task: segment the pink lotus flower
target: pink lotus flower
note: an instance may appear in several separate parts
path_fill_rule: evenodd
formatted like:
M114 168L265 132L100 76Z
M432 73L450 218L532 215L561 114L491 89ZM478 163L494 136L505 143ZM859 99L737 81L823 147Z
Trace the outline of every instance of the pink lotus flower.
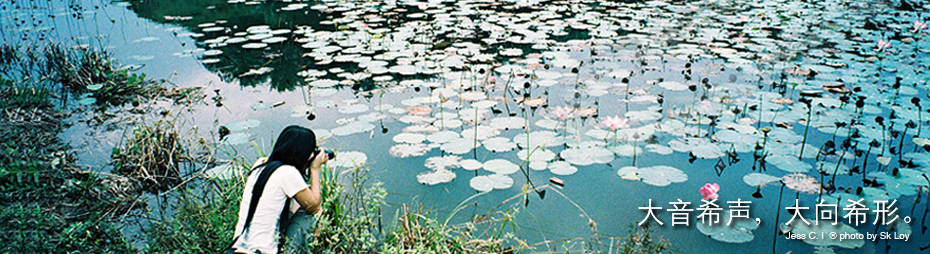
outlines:
M550 113L552 116L557 117L560 121L564 121L567 119L572 117L574 112L574 109L569 107L563 106L561 107L554 107Z
M704 200L718 199L719 195L717 193L720 189L719 185L715 183L714 184L706 183L699 191L701 195L702 195Z
M876 50L880 52L884 49L890 48L891 47L891 43L890 41L886 41L882 39L879 39L877 44L878 49Z
M621 129L630 127L628 118L624 118L617 116L609 116L604 119L602 123L612 131L614 131L618 129Z
M927 28L927 23L921 22L917 20L915 20L913 26L913 32L916 33L919 31Z

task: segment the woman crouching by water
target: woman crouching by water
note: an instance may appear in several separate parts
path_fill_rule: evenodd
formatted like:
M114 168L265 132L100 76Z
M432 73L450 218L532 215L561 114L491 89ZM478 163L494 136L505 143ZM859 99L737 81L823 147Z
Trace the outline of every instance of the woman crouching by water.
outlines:
M236 239L228 252L241 253L278 253L285 235L292 236L296 233L291 231L309 232L305 227L313 227L314 219L301 213L294 217L293 223L289 223L291 215L300 208L308 214L318 214L321 210L321 202L320 167L328 161L328 154L318 149L314 132L304 127L293 125L285 128L276 140L273 150L267 159L261 158L255 163L248 176L240 205L235 231ZM305 178L309 178L309 187Z

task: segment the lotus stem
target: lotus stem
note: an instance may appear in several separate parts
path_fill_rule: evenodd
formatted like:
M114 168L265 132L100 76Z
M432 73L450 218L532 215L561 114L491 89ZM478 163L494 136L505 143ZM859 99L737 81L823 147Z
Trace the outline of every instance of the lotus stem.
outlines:
M807 135L809 130L811 114L812 112L812 105L808 104L808 109L807 118L805 124L805 128L804 132L801 146L798 158L800 160L802 159L804 150L806 143Z
M901 137L899 141L898 152L899 157L899 161L903 159L903 153L904 153L902 149L904 140L907 135L906 136L908 128L909 130L909 125L905 125L905 128L901 135Z
M869 147L864 155L863 161L862 164L862 178L863 184L865 183L867 172L867 168L866 168L870 151L872 148L872 146L870 144Z
M776 253L776 248L777 238L779 231L779 226L780 210L783 192L785 187L785 185L783 181L780 189L779 196L779 197L775 211L776 211L776 220L774 225L775 231L773 235L772 252L774 254Z

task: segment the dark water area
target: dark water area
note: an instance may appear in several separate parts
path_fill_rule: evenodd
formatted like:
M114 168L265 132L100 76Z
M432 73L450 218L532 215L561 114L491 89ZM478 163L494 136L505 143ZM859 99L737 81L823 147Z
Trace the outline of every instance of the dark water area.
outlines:
M864 253L923 253L930 239L925 218L930 179L928 90L930 51L926 2L765 1L629 2L603 1L435 1L431 2L170 0L161 1L51 1L2 3L2 42L21 45L52 43L108 50L132 71L168 80L173 87L204 87L206 100L187 109L183 128L205 137L224 151L224 159L255 158L268 151L281 128L295 123L315 129L324 146L340 153L332 166L345 169L365 162L389 193L384 213L387 221L401 205L418 202L444 216L475 194L452 221L465 222L490 210L529 186L545 186L553 176L565 181L564 187L550 186L544 199L534 194L519 198L516 233L530 244L577 238L624 236L629 226L643 220L649 202L664 209L655 215L666 224L652 228L682 252L735 252ZM842 217L843 228L794 228L793 233L907 233L910 239L821 241L786 240L776 227L793 217L786 209L796 203L811 208L800 213L812 222L817 204L838 204L840 216L846 215L847 200L865 199L867 221L855 227ZM109 171L110 152L139 117L121 113L104 124L89 124L94 112L72 102L74 125L60 135L78 151L79 163ZM729 212L727 201L751 201L749 216L760 219L728 228L700 229L697 210L690 212L691 226L672 225L671 202L687 201L694 210L702 203L699 191L707 183L718 183L721 216ZM898 224L876 226L876 201L896 202ZM177 111L169 103L154 101L152 107ZM218 127L227 126L233 133L219 140ZM218 167L208 171L213 178L229 175ZM538 250L581 247L552 244Z

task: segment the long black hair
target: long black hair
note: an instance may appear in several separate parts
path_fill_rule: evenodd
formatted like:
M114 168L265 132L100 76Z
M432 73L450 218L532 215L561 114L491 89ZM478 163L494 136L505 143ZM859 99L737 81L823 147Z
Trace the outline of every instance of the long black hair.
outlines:
M252 169L264 167L267 168L276 168L283 165L289 165L295 167L302 175L306 176L305 170L309 164L309 160L314 154L317 147L315 133L311 130L307 128L295 125L291 125L286 127L279 135L275 143L272 151L265 163L261 164Z

